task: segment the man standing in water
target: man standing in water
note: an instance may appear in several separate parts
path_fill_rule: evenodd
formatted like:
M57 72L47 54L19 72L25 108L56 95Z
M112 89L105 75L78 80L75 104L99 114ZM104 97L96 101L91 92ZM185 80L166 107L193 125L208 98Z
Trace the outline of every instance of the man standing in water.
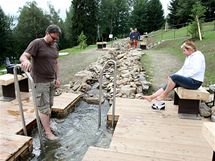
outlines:
M50 140L56 140L57 138L52 132L50 126L51 106L52 108L55 89L60 86L58 61L57 59L59 55L56 43L61 33L61 29L56 25L51 25L47 27L44 38L38 38L34 40L29 44L27 48L21 56L20 58L21 66L24 70L31 71L32 78L35 84L36 100L36 105L38 109L41 122L45 131L46 138ZM30 62L31 58L33 60Z

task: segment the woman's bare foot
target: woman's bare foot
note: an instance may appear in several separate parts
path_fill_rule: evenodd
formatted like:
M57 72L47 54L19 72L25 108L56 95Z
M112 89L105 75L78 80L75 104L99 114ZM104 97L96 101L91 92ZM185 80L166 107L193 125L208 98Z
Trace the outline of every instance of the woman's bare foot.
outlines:
M166 100L164 99L168 96L164 94L161 95L156 98L157 102L158 101Z
M46 133L46 138L49 140L54 141L52 140L57 140L59 138L57 137L52 133Z
M150 102L153 100L152 96L142 96L142 99L146 99L149 103Z

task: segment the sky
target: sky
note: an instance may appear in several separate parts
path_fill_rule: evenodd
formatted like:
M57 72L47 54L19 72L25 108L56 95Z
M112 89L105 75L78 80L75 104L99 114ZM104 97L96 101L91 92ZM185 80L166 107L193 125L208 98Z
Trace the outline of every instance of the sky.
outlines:
M71 4L71 0L34 0L38 3L37 4L38 7L43 9L43 10L48 12L49 11L48 6L48 2L50 2L54 7L56 11L60 10L60 17L63 19L65 19L66 15L66 10L68 11L69 8ZM18 16L18 12L19 8L24 6L27 1L32 1L30 0L0 0L0 5L6 15L14 16ZM167 5L168 5L170 0L160 0L160 1L162 4L164 11L165 17L168 13L167 9Z

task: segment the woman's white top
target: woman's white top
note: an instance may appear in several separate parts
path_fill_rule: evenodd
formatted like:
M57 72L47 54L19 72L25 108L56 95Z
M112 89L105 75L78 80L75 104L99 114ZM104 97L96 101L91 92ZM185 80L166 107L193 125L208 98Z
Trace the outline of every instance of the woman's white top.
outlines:
M181 69L177 72L175 74L181 75L185 77L189 77L196 80L203 82L204 81L205 69L206 68L205 63L205 58L203 54L199 51L196 51L190 55L186 57L185 61Z

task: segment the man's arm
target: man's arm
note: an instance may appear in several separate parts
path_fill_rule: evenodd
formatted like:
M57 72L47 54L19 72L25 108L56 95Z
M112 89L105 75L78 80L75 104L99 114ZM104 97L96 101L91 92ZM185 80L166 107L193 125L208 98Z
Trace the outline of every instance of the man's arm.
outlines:
M21 68L27 71L30 71L31 69L31 61L30 63L31 55L29 53L25 52L20 56Z

